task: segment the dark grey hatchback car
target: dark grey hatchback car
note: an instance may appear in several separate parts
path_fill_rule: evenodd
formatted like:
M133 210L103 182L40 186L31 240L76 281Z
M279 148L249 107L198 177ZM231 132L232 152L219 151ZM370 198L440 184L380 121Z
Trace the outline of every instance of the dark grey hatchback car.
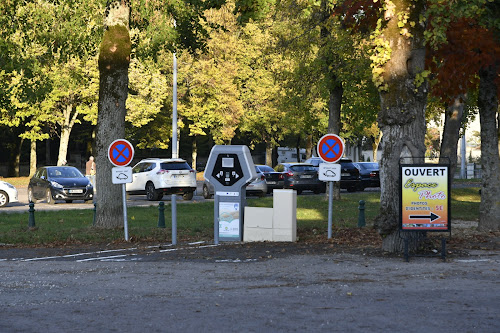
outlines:
M89 179L82 174L77 168L70 166L48 166L37 169L33 177L30 179L28 187L28 198L29 202L34 202L45 199L47 203L54 204L56 200L63 200L70 204L74 200L84 200L88 202L93 200L93 187Z
M276 166L275 170L283 173L284 177L284 184L283 188L288 189L295 189L299 195L305 190L312 191L317 194L326 192L326 183L318 179L318 173L315 167L311 164L299 163L283 163Z

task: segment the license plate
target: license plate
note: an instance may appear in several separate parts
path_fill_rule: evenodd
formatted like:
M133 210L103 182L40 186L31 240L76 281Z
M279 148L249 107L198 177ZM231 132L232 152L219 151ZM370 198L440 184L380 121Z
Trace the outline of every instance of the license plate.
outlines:
M69 193L74 194L79 194L83 193L83 190L81 189L71 189L70 188Z
M179 179L179 178L183 178L185 176L183 175L172 175L172 178Z
M342 178L343 177L347 177L352 176L348 173L341 173Z
M268 180L267 184L273 185L277 183L274 181L269 181Z
M300 176L300 178L311 178L314 176L310 175L304 175Z

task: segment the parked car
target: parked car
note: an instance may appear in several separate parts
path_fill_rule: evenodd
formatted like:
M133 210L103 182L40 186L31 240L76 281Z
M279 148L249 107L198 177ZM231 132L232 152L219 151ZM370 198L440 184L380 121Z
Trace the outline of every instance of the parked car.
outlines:
M312 191L315 193L324 193L326 190L326 183L318 179L318 173L316 168L312 164L300 163L283 163L276 166L275 170L282 173L284 176L284 189L295 189L299 195L305 190Z
M12 202L18 202L18 192L15 186L9 183L4 181L0 181L0 207L3 207Z
M376 162L357 162L353 164L355 164L359 170L360 174L361 182L360 188L363 190L369 187L380 187L379 164Z
M345 158L341 158L338 162L341 166L341 174L340 189L347 189L348 192L353 192L357 190L362 190L360 177L359 170L352 161L351 159Z
M359 169L353 163L351 159L341 158L338 162L341 166L341 174L340 187L343 189L347 189L349 192L353 192L357 190L363 190L361 183L360 174ZM318 171L320 163L326 163L319 157L312 157L305 162L309 163L315 166Z
M266 182L266 178L264 174L260 170L257 165L255 167L258 177L251 182L246 186L246 195L256 195L260 197L264 197L268 192L268 186ZM203 195L205 199L209 199L214 195L215 191L214 185L209 182L205 180L202 187L203 191Z
M282 189L284 185L284 177L283 173L275 171L272 167L265 165L256 165L257 169L264 174L267 186L267 192L271 194L274 189Z
M308 159L304 162L312 165L318 170L320 164L325 162L319 157L312 157Z
M56 200L63 200L69 203L75 200L83 200L87 202L92 201L94 194L94 190L90 180L81 173L77 168L70 166L46 166L37 169L34 175L30 180L28 186L28 201L34 203L38 200L45 199L47 203L54 204Z
M196 173L184 159L176 158L177 159L163 158L149 158L142 160L132 168L132 183L126 183L126 192L130 194L146 194L148 201L159 201L164 195L173 194L178 194L182 195L184 200L192 200L196 187Z

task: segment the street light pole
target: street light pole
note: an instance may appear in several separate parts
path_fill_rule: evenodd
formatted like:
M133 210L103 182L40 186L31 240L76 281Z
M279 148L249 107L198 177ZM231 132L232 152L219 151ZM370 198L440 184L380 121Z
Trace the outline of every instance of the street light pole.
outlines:
M172 158L178 158L177 143L177 80L177 62L176 53L174 50L173 55L173 102L172 125L172 143L171 141L172 149ZM172 245L177 245L177 217L176 194L171 194L172 216ZM174 29L176 26L176 22L174 19Z

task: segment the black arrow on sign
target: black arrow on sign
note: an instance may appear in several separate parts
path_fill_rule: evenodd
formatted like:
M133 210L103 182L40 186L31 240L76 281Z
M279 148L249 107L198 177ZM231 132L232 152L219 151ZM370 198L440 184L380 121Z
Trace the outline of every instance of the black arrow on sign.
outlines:
M431 222L439 218L440 216L437 215L432 212L431 211L430 215L410 215L409 218L412 219L430 219L430 223Z

